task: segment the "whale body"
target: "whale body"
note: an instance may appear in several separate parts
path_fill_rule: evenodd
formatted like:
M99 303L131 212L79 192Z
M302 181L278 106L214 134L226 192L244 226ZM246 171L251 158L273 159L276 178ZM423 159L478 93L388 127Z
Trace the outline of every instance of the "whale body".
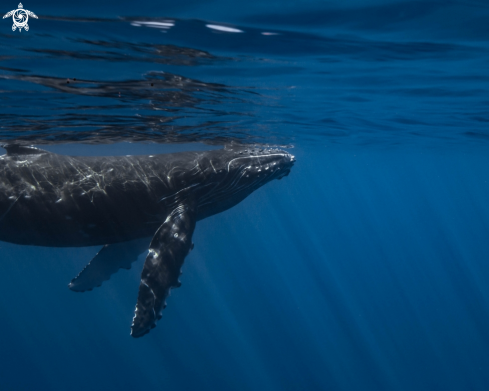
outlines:
M193 246L192 237L197 221L231 208L257 189L273 179L280 179L288 174L295 161L295 157L283 150L272 148L250 148L231 146L218 150L199 152L184 152L160 155L87 157L59 155L35 147L11 144L3 146L8 154L0 156L0 240L25 245L64 247L103 246L99 252L68 286L75 291L87 291L99 286L120 268L129 268L142 252L148 252L143 268L134 318L131 328L131 336L141 337L157 325L171 288L180 286L179 277L183 261Z

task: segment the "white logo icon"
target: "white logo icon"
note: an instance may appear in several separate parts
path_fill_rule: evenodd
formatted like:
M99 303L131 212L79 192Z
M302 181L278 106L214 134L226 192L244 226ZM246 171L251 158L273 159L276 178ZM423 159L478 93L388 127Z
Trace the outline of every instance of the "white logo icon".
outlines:
M27 23L29 16L37 19L38 18L33 12L24 9L22 3L19 3L18 8L9 12L3 16L4 19L12 15L13 20L12 31L15 31L17 27L20 33L23 27L27 31L30 29Z

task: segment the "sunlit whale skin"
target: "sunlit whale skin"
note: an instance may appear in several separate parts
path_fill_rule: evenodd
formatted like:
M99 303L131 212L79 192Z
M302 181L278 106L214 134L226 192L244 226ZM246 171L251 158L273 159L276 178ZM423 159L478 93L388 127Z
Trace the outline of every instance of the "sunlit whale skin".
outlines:
M149 250L142 272L137 303L131 331L132 336L141 337L156 325L171 288L180 286L179 277L182 264L192 246L192 235L197 221L228 209L237 204L254 191L268 182L288 175L295 161L294 157L286 151L272 148L248 148L229 146L219 150L200 152L183 152L163 155L80 157L60 155L33 147L12 144L3 146L8 154L0 156L0 240L25 245L60 247L105 246L70 284L70 289L77 291L90 290L99 285L121 267L126 268L144 251Z

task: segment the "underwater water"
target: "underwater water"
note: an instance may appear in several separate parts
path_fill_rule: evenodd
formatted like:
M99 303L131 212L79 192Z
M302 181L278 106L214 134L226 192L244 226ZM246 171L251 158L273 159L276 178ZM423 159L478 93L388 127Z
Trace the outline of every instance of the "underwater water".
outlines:
M40 18L29 18L29 31L12 31L12 18L0 20L0 137L2 143L21 142L66 155L118 155L166 153L219 148L228 142L280 146L294 154L297 160L288 178L268 183L230 210L198 222L193 238L195 248L184 261L181 288L173 290L157 327L141 339L129 335L144 257L91 292L74 293L66 286L98 251L100 247L60 248L21 246L0 241L0 390L342 390L488 390L489 381L489 7L486 2L321 1L258 1L104 2L86 1L78 5L48 0L23 3ZM17 5L3 2L4 14Z

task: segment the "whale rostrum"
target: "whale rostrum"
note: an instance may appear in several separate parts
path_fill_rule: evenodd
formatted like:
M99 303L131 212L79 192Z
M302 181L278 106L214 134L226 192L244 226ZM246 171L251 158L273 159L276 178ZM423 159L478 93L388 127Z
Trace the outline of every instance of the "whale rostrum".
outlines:
M148 251L142 271L138 297L131 332L132 337L141 337L155 327L171 289L180 286L179 278L183 261L193 246L192 237L197 221L231 208L267 182L288 175L295 161L295 157L282 149L247 147L232 145L219 150L136 156L69 156L52 153L35 147L15 144L2 145L8 152L0 157L0 240L25 245L63 247L104 246L69 285L71 290L81 292L99 286L120 268L128 269L141 253Z

